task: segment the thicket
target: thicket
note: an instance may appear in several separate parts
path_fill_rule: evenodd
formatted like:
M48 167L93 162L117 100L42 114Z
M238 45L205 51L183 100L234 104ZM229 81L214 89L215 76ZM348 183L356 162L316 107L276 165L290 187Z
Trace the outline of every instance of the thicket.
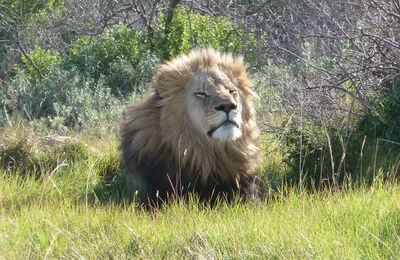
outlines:
M399 35L400 5L397 1L358 0L351 3L347 1L255 1L251 3L240 3L233 1L100 1L93 5L90 1L54 0L48 1L2 1L0 7L0 126L13 125L17 122L32 125L35 131L42 134L90 129L92 134L102 136L117 132L118 121L125 105L135 100L151 89L151 76L159 63L197 47L209 47L244 54L254 78L255 88L260 97L258 104L259 124L264 132L270 132L277 148L263 157L272 157L278 151L286 166L281 174L274 173L274 177L312 187L328 186L357 181L373 180L379 174L391 179L398 177L400 134L400 85L399 81L400 57Z
M212 47L216 49L233 51L237 53L244 49L240 37L244 33L224 16L215 18L205 14L192 13L186 8L180 7L175 10L174 18L166 24L166 16L161 12L159 16L160 25L150 42L148 38L146 29L138 30L123 23L118 23L104 29L100 34L92 36L86 35L75 37L70 37L68 47L59 52L56 48L47 48L35 44L33 48L25 50L19 55L20 61L15 63L16 67L10 71L11 76L5 79L5 83L0 90L2 110L0 118L0 125L5 125L8 117L19 116L59 130L68 127L79 127L88 123L106 122L119 117L124 106L138 95L151 89L151 79L156 66L162 61L188 51L196 47ZM40 11L39 14L31 14L36 18L43 15ZM165 27L168 27L168 34L165 36ZM57 11L57 7L46 6L53 8Z

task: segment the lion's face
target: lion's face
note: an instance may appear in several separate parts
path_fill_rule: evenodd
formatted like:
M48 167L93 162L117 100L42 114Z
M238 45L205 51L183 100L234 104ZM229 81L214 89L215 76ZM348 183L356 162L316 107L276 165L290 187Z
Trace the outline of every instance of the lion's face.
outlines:
M225 141L236 140L242 136L242 109L241 94L235 83L224 73L220 71L207 72L197 73L189 83L186 100L186 111L195 129L199 131L206 138L210 138Z
M176 174L180 177L181 172L188 175L183 178L191 188L199 180L206 188L210 175L218 181L226 181L228 186L238 180L250 180L257 167L259 148L259 133L256 123L256 114L253 105L253 100L257 97L251 88L251 79L247 74L245 64L240 56L236 57L228 53L224 54L211 49L194 50L186 55L182 55L160 66L154 77L155 92L142 102L131 107L126 113L126 118L121 129L122 143L125 161L130 171L137 172L152 185L148 174L156 174L154 179L160 174L170 182L170 174ZM158 179L153 185L159 184Z

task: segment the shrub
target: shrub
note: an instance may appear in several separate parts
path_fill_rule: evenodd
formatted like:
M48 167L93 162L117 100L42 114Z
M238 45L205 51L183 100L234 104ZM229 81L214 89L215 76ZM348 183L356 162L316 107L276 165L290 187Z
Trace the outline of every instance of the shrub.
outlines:
M313 126L310 121L304 123L302 128L297 124L289 124L286 130L282 135L282 139L287 153L287 158L284 159L291 168L291 173L286 178L291 182L299 182L301 178L309 184L313 182L319 183L323 178L332 173L331 164L324 164L327 154L326 155L328 143L326 134L325 134L323 129L314 125Z
M104 77L105 82L110 88L112 93L117 96L126 96L134 90L137 91L143 88L148 88L151 81L154 70L159 61L158 57L153 54L147 53L143 57L135 66L131 63L125 60L118 60L110 64L109 72Z
M29 128L25 129L20 126L13 127L8 127L4 128L2 133L0 133L0 165L7 173L19 174L22 176L39 176L43 174L49 173L56 168L59 162L58 157L59 154L53 149L49 149L49 147L42 147L39 140Z
M161 20L161 25L157 34L156 50L159 56L163 59L169 59L181 53L186 53L194 47L207 47L209 46L219 50L227 50L238 53L242 51L244 46L242 39L244 38L244 32L239 27L234 25L227 17L221 16L215 18L206 14L194 13L184 8L179 8L175 10L173 19L170 24L166 24L166 18L163 14L160 18ZM165 27L167 27L168 34L165 36Z
M382 179L394 178L399 175L400 163L399 157L400 147L400 82L396 79L384 85L380 94L371 104L374 109L360 117L351 128L343 129L332 127L324 127L305 118L302 129L299 124L292 124L282 136L288 156L287 161L292 169L292 174L288 177L291 181L298 182L301 174L308 184L319 185L325 181L333 182L333 177L338 184L346 180L351 180L357 182L371 182L378 176Z
M40 137L34 134L31 128L23 128L19 125L4 128L0 135L0 167L9 173L15 174L19 174L23 176L32 175L39 177L44 174L50 174L56 167L62 163L66 163L67 166L72 167L78 163L85 163L88 161L90 154L87 144L77 139L68 137L52 136Z
M365 114L358 122L356 126L357 139L365 141L364 145L373 155L366 159L373 163L374 173L373 171L373 176L377 175L376 169L382 168L384 173L384 177L390 177L399 176L400 171L399 170L400 163L399 159L400 147L400 82L399 77L394 77L390 80L383 84L381 93L371 102L373 110Z
M21 171L25 172L28 167L29 163L28 157L32 155L34 149L35 143L28 133L19 128L14 129L8 128L4 128L0 136L0 160L2 168L10 170L16 169L18 167Z
M72 85L68 92L65 93L65 100L60 100L61 102L54 102L55 115L65 118L66 122L66 125L73 126L82 126L89 122L94 123L113 122L118 119L122 111L124 104L124 100L117 97L111 94L111 90L108 88L103 79L100 79L96 85L93 80L89 80L85 81L81 79L76 82L77 84Z
M6 84L4 89L0 91L2 98L0 101L5 108L11 113L23 112L24 116L31 120L45 116L50 116L55 115L54 103L60 102L64 103L66 99L66 94L70 89L72 85L76 84L77 78L73 72L67 72L56 66L51 68L49 72L40 80L30 73L24 70L20 70L12 80L7 84Z
M25 66L33 79L36 79L46 75L51 71L51 68L60 64L62 60L60 55L57 52L49 50L44 50L39 47L37 47L29 51L29 58L23 54L22 59Z
M104 79L100 78L97 82L94 79L83 77L74 69L64 70L59 66L55 66L41 81L33 80L31 75L22 70L17 75L0 93L2 95L1 104L8 111L10 115L22 113L24 117L30 120L35 120L40 119L51 127L61 129L63 125L71 127L80 127L89 122L100 125L103 123L118 120L119 117L125 104L125 99L116 96L112 94Z
M68 63L74 65L82 72L89 75L94 78L99 78L101 74L108 75L111 64L122 60L127 62L134 66L139 63L143 56L143 52L146 48L140 40L140 34L123 24L119 24L106 29L102 34L97 37L85 36L75 41L70 49L71 54L68 58Z
M370 136L374 135L381 138L400 143L400 79L394 78L393 80L386 83L383 87L383 89L380 94L372 103L374 110L368 113L362 118L358 124L358 129L364 134Z

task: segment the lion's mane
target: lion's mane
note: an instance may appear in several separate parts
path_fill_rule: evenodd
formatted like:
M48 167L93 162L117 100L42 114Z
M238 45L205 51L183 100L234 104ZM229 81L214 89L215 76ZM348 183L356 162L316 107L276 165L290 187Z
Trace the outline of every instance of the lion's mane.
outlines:
M160 66L153 81L156 90L141 102L135 105L129 106L125 112L120 131L121 137L121 146L124 162L128 173L141 184L141 197L148 200L166 199L170 194L183 195L193 192L198 193L200 197L206 199L222 193L229 198L236 192L252 199L261 197L263 193L261 180L257 173L257 167L259 147L259 132L256 122L256 117L253 101L256 96L251 88L251 82L246 72L246 68L241 57L236 57L230 54L222 54L211 49L195 50L187 55L179 56L173 60ZM204 71L214 70L217 68L224 72L232 81L236 83L242 94L243 118L242 136L237 140L230 142L222 142L213 140L205 141L191 123L185 110L185 90L195 74Z

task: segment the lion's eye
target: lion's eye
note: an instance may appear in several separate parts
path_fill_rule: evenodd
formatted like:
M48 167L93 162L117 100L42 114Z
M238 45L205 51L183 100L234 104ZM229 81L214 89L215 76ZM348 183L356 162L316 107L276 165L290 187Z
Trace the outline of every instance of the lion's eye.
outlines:
M205 99L207 97L206 93L202 92L197 92L196 91L195 96L201 99Z
M230 94L235 95L237 94L237 90L233 89L230 89L229 92Z

